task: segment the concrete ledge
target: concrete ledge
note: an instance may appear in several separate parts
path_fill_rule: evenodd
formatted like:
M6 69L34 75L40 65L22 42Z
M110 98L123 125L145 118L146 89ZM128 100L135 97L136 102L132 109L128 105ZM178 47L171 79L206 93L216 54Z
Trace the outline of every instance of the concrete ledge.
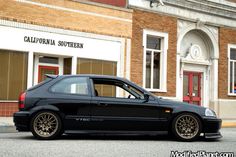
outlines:
M6 133L17 132L17 131L14 125L13 121L13 117L0 117L0 133Z
M0 126L0 133L14 133L18 132L15 127L16 126Z
M236 122L224 122L223 120L222 125L222 127L225 128L229 128L236 127Z
M13 126L14 126L13 117L0 117L0 127Z

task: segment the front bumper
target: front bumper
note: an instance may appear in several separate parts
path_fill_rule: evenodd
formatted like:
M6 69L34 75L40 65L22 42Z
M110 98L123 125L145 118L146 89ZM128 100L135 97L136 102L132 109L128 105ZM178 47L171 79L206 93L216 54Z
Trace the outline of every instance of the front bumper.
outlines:
M222 121L221 119L216 118L204 117L203 120L204 129L203 130L205 137L206 138L212 139L221 138L222 136L220 132L219 131L221 127Z
M29 128L29 123L30 119L29 114L30 116L29 112L24 111L21 111L14 113L13 118L14 124L15 122L16 130L21 131L27 131L31 130Z

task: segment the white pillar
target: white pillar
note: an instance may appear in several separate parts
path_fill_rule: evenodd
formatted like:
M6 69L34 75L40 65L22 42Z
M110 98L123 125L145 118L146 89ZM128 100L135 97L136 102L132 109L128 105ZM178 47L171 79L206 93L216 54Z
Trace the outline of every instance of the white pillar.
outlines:
M27 70L28 68L27 73L27 88L30 88L33 84L33 69L34 65L33 64L34 56L34 52L30 51L29 53L28 51L28 66Z
M211 91L210 94L211 92L210 98L212 99L210 100L214 102L218 100L218 59L212 59L212 65L210 77L211 76L210 82L211 80L210 91Z
M131 58L131 39L127 39L127 43L126 54L126 78L129 79L130 79L130 72Z
M73 75L77 74L77 56L73 56L72 59L72 61L71 74L73 74Z
M180 57L180 53L177 53L176 56L176 99L180 101L184 100L183 99L183 93L182 89L183 91L182 87L183 89L182 80L182 69L180 65L181 65Z

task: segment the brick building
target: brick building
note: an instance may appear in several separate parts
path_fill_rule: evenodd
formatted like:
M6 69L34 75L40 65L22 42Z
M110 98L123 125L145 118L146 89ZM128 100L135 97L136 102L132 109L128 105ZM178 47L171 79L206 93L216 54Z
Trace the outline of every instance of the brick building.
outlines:
M188 102L206 107L209 107L215 110L218 116L222 118L225 125L235 123L236 121L236 62L236 5L235 1L219 0L193 0L189 1L157 0L129 0L128 8L133 9L132 44L131 55L131 67L130 76L133 81L155 93L166 98L176 100Z
M92 0L88 1L82 0L0 0L0 76L0 116L11 116L17 109L17 98L20 92L43 80L46 73L55 74L71 74L90 73L115 75L127 78L159 96L169 99L184 101L214 109L219 116L223 119L225 124L236 122L236 6L235 0L182 0Z

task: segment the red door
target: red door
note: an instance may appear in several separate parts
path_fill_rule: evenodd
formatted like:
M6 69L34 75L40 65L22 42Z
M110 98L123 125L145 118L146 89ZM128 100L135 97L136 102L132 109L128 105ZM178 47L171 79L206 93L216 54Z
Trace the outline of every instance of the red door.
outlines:
M202 73L194 72L184 72L183 85L183 101L189 103L199 105L201 105L201 79Z
M38 83L43 81L44 79L45 81L46 76L45 78L45 74L59 75L58 74L58 70L59 68L58 67L50 66L43 66L39 65L38 70Z

